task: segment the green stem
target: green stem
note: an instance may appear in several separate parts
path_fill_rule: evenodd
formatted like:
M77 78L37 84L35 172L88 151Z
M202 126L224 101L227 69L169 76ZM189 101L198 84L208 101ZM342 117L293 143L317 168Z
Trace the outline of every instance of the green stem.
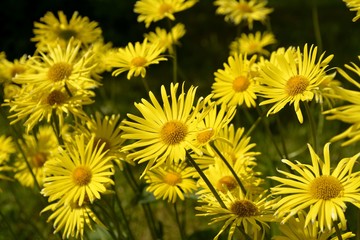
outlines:
M242 192L243 192L245 196L247 192L239 177L230 164L221 153L216 146L215 147L214 141L211 141L209 145L210 145L213 150L214 150L224 163L230 171L234 177L240 187Z
M178 82L177 77L178 79L178 68L177 53L176 46L177 45L173 44L172 48L172 52L169 53L172 54L173 60L173 78L173 82L176 83ZM168 30L171 35L171 39L173 43L174 43L174 37L171 31L172 29L172 23L169 18L168 21Z
M318 14L317 4L317 0L313 0L312 3L312 16L314 31L315 37L319 52L322 53L322 39L321 34L319 21Z
M280 118L278 114L276 117L276 123L277 123L280 135L281 143L283 149L284 155L286 159L289 159L286 146L284 135L284 132L282 126L283 126L280 120Z
M96 202L93 204L98 207L105 216L105 217L109 218L105 221L104 221L105 219L102 221L101 222L107 222L109 224L109 220L109 219L113 219L112 218L110 215L102 205ZM111 236L111 237L115 240L119 239L121 235L120 236L120 231L119 233L119 237L116 236L116 235L112 229L110 225L109 225L108 226L109 230L107 231ZM96 212L94 208L93 210L98 217L99 215L100 214Z
M317 151L317 144L316 129L315 122L313 117L311 113L309 105L307 101L304 101L305 110L309 120L310 129L313 140L313 147L315 150L316 153Z
M183 227L180 222L180 218L179 213L177 208L177 204L175 202L173 205L175 213L176 222L180 233L180 238L181 240L185 240L186 239L186 235L185 235Z
M197 164L188 152L187 150L186 152L187 160L189 161L192 166L193 166L200 176L214 196L222 208L227 209L226 205L224 203L214 187L204 173Z
M248 137L255 129L258 125L262 119L262 118L260 115L256 120L251 126L247 132L245 133L244 137Z
M150 89L147 81L146 78L141 78L142 80L142 82L144 86L147 93L151 92L150 91Z
M334 221L334 226L336 233L336 234L338 238L338 240L343 240L341 233L341 232L338 225L338 221Z

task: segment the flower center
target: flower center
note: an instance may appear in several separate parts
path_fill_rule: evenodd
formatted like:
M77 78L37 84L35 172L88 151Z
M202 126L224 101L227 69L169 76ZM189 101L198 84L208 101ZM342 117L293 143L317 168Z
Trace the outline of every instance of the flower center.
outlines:
M205 130L198 133L197 136L197 140L200 144L204 144L208 142L214 134L214 130L211 128L209 128Z
M165 3L164 3L160 6L159 10L159 14L162 15L166 14L167 13L171 13L172 11L172 5Z
M164 177L164 182L168 184L168 185L175 186L179 183L183 182L182 181L181 175L177 173L172 172L168 172Z
M222 191L220 192L227 193L225 192L230 191L236 188L238 185L235 179L231 176L225 176L221 178L218 181L216 186L217 190Z
M79 166L74 169L72 174L72 178L75 184L79 186L83 186L89 184L91 181L92 175L91 171L88 167L84 166Z
M100 137L96 137L94 143L95 146L94 147L98 146L100 148L104 143L104 147L102 151L103 152L104 152L110 149L111 145L109 141L106 139Z
M66 100L66 95L60 91L58 90L54 90L48 95L46 99L46 103L52 106L56 104L63 104Z
M232 86L234 91L237 92L242 92L246 90L250 84L250 83L247 77L241 76L236 77L233 81L233 85Z
M306 78L302 76L298 75L298 76L291 77L287 82L286 85L286 90L288 94L288 95L293 96L303 93L309 85L309 80Z
M63 80L69 77L71 74L73 68L71 64L64 62L58 62L60 63L56 63L49 68L47 75L49 80L55 82Z
M338 179L332 176L321 176L316 178L311 182L310 187L310 192L313 197L317 199L329 200L330 199L338 197L342 193L343 189L342 185Z
M143 57L136 57L131 60L131 65L135 66L136 67L143 67L147 62L147 60Z
M233 213L239 217L249 217L258 215L258 209L256 205L250 201L246 200L237 200L231 205L230 209L232 213Z
M77 34L78 33L74 30L70 29L61 29L63 30L59 30L57 35L62 39L66 41L69 41L72 37L76 38Z
M177 121L173 120L175 121L170 121L166 123L165 123L160 132L161 138L166 144L170 145L174 145L179 143L183 141L186 136L188 132L187 126L181 122Z
M241 13L251 13L253 11L251 7L250 7L248 3L244 3L245 2L241 3L238 3L237 8Z
M39 168L43 166L47 159L47 158L46 154L41 152L37 152L37 153L33 155L32 160L32 162L35 167L35 168Z

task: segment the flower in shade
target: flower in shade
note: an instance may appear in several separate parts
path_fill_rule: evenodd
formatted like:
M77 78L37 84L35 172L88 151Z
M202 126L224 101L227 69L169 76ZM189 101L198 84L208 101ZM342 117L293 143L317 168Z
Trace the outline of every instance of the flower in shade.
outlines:
M156 26L155 32L151 32L144 34L144 37L148 39L150 44L156 44L165 51L168 50L169 53L172 54L174 53L174 45L178 45L179 43L179 39L184 36L186 32L185 27L183 24L179 23L175 25L175 26L171 28L170 32L168 32L164 29L157 27Z
M15 145L13 141L12 137L7 136L5 135L1 135L0 137L0 179L5 179L10 180L10 178L2 174L1 173L2 172L13 171L14 169L8 164L10 160L11 155L15 153L16 151Z
M14 176L23 186L32 187L34 186L34 179L24 159L25 156L29 164L38 184L42 187L44 176L44 166L45 162L51 159L57 152L59 144L56 136L54 132L52 127L48 125L43 125L38 128L36 135L30 134L24 134L23 139L20 143L24 155L19 153L16 158L14 164L16 171Z
M28 56L24 55L20 58L13 61L11 61L7 60L5 54L3 54L3 59L1 56L0 59L0 83L5 83L10 84L15 76L21 74L28 72L30 70L28 66L27 67Z
M108 57L108 64L114 68L117 68L112 73L113 76L117 76L122 73L128 71L127 78L128 80L133 76L138 77L140 74L143 79L146 74L146 68L150 65L157 64L161 61L168 60L160 55L164 49L157 44L150 44L146 38L142 43L138 42L134 44L130 43L124 48L119 48L117 52L113 52L113 54Z
M71 143L65 143L65 149L60 148L57 156L45 163L44 170L45 175L43 188L41 192L44 196L49 197L49 202L57 200L64 201L64 205L73 204L80 207L88 201L92 203L97 199L101 199L101 194L107 192L107 186L114 183L111 177L113 174L113 166L111 162L111 158L107 157L105 152L102 151L105 146L97 147L94 142L96 138L92 138L86 143L84 135L76 135L74 141Z
M200 151L193 143L196 137L197 124L202 121L206 111L203 111L203 104L209 100L200 98L194 106L196 87L191 86L189 90L185 93L183 85L179 96L176 95L180 84L171 83L169 96L164 86L161 87L162 106L153 93L149 92L150 102L144 99L139 103L135 103L135 107L140 111L142 118L132 114L127 115L130 120L123 120L124 125L120 127L124 131L123 138L135 141L123 147L123 151L129 151L128 157L140 163L148 162L145 172L156 163L154 167L161 164L166 161L169 163L178 162L185 159L186 155L186 151L191 149L200 154Z
M213 5L217 6L216 13L221 15L225 15L225 20L233 23L237 25L245 21L249 28L249 29L253 29L253 21L259 21L264 23L267 18L268 14L269 14L274 10L266 7L267 2L263 0L259 1L260 0L252 0L248 1L244 0L216 0Z
M135 3L134 10L135 13L139 14L138 19L137 17L138 22L144 22L147 29L152 22L156 22L165 18L172 20L176 20L174 14L178 12L183 11L193 6L198 0L139 0Z
M356 15L352 20L353 22L357 21L360 17L360 1L358 0L343 0L343 2L345 2L347 7L351 10L349 11L356 11Z
M251 33L247 34L243 33L240 37L235 39L234 41L230 43L230 55L234 56L239 54L240 53L250 55L256 54L265 55L269 55L269 51L268 51L263 47L276 43L276 41L275 36L271 33L268 32L262 33L258 31L255 34Z
M88 17L84 17L80 16L76 10L68 21L67 17L63 11L58 11L58 17L52 12L48 12L42 17L41 17L39 22L35 22L33 31L35 36L31 40L36 43L37 48L42 51L46 51L47 45L54 46L58 45L58 44L62 47L66 47L70 39L73 38L76 43L80 43L82 46L86 47L90 45L94 42L102 38L102 31L97 22L93 21L90 21Z
M148 185L146 189L149 192L153 193L156 199L162 199L172 203L176 202L179 197L182 200L184 200L186 196L194 192L197 188L196 181L194 177L195 173L195 169L186 165L185 162L180 162L177 164L170 165L164 164L160 166L155 169L147 171L145 178L146 182Z
M229 106L235 106L244 104L248 107L255 107L256 105L255 99L257 98L255 91L257 83L254 79L255 75L253 67L255 66L256 55L250 58L252 59L247 59L247 55L239 54L240 55L230 56L227 63L224 63L224 69L220 69L214 73L215 77L215 81L212 86L213 99L217 99L217 104L225 104Z
M332 54L324 59L325 52L317 59L317 47L311 46L309 50L306 43L302 52L299 46L294 54L291 49L284 54L279 53L272 56L272 59L261 64L259 77L257 78L260 83L258 87L259 94L265 98L259 105L273 104L267 113L267 115L274 114L278 112L288 104L293 104L298 119L300 123L303 123L303 117L300 106L300 102L305 102L313 100L315 93L319 88L323 81L328 79L328 76L325 71L328 64L331 60L333 56Z
M336 236L335 232L336 232L334 228L330 230L326 229L323 231L319 231L319 226L318 228L319 223L317 221L304 227L305 222L306 218L306 212L300 211L286 222L285 224L280 224L279 229L282 234L273 237L272 240L305 240L303 239L310 240L328 240L332 236ZM351 232L348 232L341 234L343 240L351 238L356 235ZM334 237L330 240L335 240L339 238ZM341 228L341 224L339 222L339 228Z
M195 214L198 216L212 216L212 221L208 224L213 224L219 222L225 222L219 232L213 239L217 240L222 233L230 226L228 239L232 239L233 236L237 227L243 228L245 233L252 239L264 239L265 229L270 227L267 223L275 220L271 208L272 201L269 201L267 196L265 196L265 192L257 196L247 195L239 191L234 195L230 190L226 194L220 193L220 195L226 208L222 207L218 201L210 194L200 195L199 202L203 204L195 209L203 213Z
M87 203L85 203L80 206L74 203L64 204L63 201L58 201L49 205L42 210L41 213L48 211L52 212L49 217L47 222L54 221L53 226L55 229L54 234L62 231L62 239L73 237L83 239L84 234L85 226L89 227L92 231L92 223L95 223L101 227L105 228L104 224L101 222L92 210L90 205Z
M307 210L304 228L318 220L318 226L321 231L328 230L332 230L334 224L340 222L343 229L346 229L346 218L344 213L346 209L347 203L351 203L360 209L360 176L359 172L354 172L353 168L360 153L348 158L344 158L340 160L335 168L331 170L329 143L326 143L323 151L324 161L317 155L308 143L312 164L303 164L299 162L293 163L286 159L281 161L293 169L294 173L289 173L278 169L285 177L272 176L271 179L281 183L271 189L272 196L283 196L274 206L276 210L275 216L279 217L284 223L301 210Z

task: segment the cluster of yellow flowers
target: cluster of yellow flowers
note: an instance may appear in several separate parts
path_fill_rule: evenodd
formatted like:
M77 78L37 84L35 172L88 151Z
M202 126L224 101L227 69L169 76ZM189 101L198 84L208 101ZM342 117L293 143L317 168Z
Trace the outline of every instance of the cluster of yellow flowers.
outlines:
M187 199L196 203L196 216L210 216L210 224L222 222L222 226L212 238L217 239L229 228L228 239L342 239L355 237L348 225L346 209L349 203L360 209L360 171L357 166L358 153L337 160L334 154L330 154L330 142L342 141L344 147L357 143L360 139L360 91L346 88L341 79L360 89L360 83L346 71L360 75L360 69L354 62L342 68L328 68L334 55L327 55L314 45L279 47L270 51L268 47L276 43L275 35L269 30L252 32L255 23L266 24L273 9L268 8L266 0L215 0L216 13L224 16L231 24L243 26L244 31L229 46L229 56L222 69L215 70L211 93L206 96L197 96L198 87L179 83L177 77L177 46L186 32L185 24L176 22L175 13L191 9L197 0L137 0L133 6L139 22L144 22L146 28L161 20L168 20L171 26L168 30L157 26L154 32L145 33L143 40L118 47L104 41L99 24L75 12L70 19L60 10L57 15L49 11L34 25L32 41L37 45L33 56L25 56L10 62L3 51L0 55L1 111L9 134L0 136L0 179L5 182L14 180L42 195L47 201L41 212L53 223L54 233L62 232L61 238L86 238L88 229L101 228L113 239L137 239L120 200L126 192L120 193L118 176L126 176L127 182L138 196L142 194L142 188L157 201L164 200L168 204L174 206L181 239L185 239L187 234L181 224L176 204ZM135 104L136 112L121 116L117 113L93 108L97 91L107 84L103 76L110 72L113 78L126 79L141 78L148 95ZM309 125L310 141L299 140L300 152L291 157L286 150L286 139L282 139L282 150L278 145L270 126L269 119L276 119L281 126L279 114L293 104L298 126ZM261 163L257 157L271 147L255 150L258 144L252 143L251 136L262 124L266 136L271 139L282 163L271 160L265 164L272 174L264 175L258 168ZM159 94L150 90L146 80L150 66L172 60L174 72L172 82L161 85ZM337 132L319 148L320 138L316 125L326 120L338 120L351 126L341 133ZM143 203L152 239L162 238L148 204ZM344 1L351 11L358 11L354 21L359 18L360 1ZM255 113L257 118L247 130L238 118L252 117ZM289 159L299 155L308 157L294 161ZM316 124L314 116L320 119Z

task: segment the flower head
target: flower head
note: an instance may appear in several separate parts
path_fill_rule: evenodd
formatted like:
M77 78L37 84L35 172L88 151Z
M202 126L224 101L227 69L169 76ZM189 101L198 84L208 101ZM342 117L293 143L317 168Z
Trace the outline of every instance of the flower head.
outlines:
M143 79L146 74L146 68L150 65L157 64L161 61L168 60L160 55L164 49L157 44L150 44L146 38L142 43L136 42L134 46L131 42L124 48L119 48L118 51L109 56L108 64L117 69L113 71L112 75L117 76L122 73L128 71L127 79L131 79L132 76L138 77L140 74Z
M281 184L271 189L273 195L278 196L284 196L273 206L276 210L275 215L282 219L282 224L302 210L308 210L304 226L305 228L310 222L314 223L318 219L320 231L324 231L325 228L331 230L335 221L339 221L342 227L346 228L346 219L344 213L346 209L346 203L351 203L360 208L360 176L358 172L353 172L353 168L360 153L350 158L344 158L340 160L336 167L331 171L329 143L325 144L323 152L324 156L324 161L316 154L310 145L308 145L312 163L311 165L303 164L299 162L293 163L288 160L283 160L283 162L293 169L295 173L290 173L283 171L277 170L285 176L284 178L275 176L269 177L272 179L281 183Z
M253 68L255 65L256 56L254 56L250 59L247 59L247 55L239 54L240 55L230 56L227 63L224 63L224 69L220 69L214 73L215 77L215 81L212 86L213 98L217 99L217 104L225 104L229 106L235 106L244 104L248 107L255 107L256 105L255 99L257 98L255 93L256 85L257 84L254 78Z
M294 104L294 109L300 123L303 123L303 117L300 106L300 102L311 101L314 97L321 83L328 78L325 71L327 65L331 60L333 56L331 55L323 60L324 52L317 61L316 59L317 47L311 46L309 50L306 43L302 52L298 47L295 53L291 47L284 54L280 53L273 55L270 61L266 61L260 68L260 74L258 79L260 83L258 89L261 95L268 99L261 102L259 105L274 104L269 110L267 115L274 114L280 111L287 104Z
M138 19L137 17L138 22L144 22L147 28L150 26L151 22L156 22L165 18L172 20L176 20L174 14L178 12L183 11L193 6L198 0L139 0L135 3L134 10L135 13L139 14Z
M90 139L86 144L84 135L76 135L73 143L66 143L66 149L59 148L59 154L45 164L44 169L46 176L44 180L44 187L41 192L45 196L49 196L49 202L60 199L64 201L64 204L74 204L80 207L88 201L91 203L96 199L100 199L102 194L107 191L106 186L113 183L110 177L113 175L112 165L109 157L106 156L106 152L103 152L104 145L98 147L94 144L95 138Z
M347 7L351 10L349 11L356 11L356 15L352 20L353 22L357 21L360 17L360 1L358 0L343 0L343 2L345 2Z
M261 32L257 31L255 34L251 33L247 34L243 33L240 37L231 42L230 47L230 55L234 56L239 54L240 53L249 55L258 54L263 55L267 55L270 53L263 47L276 43L276 40L273 34L271 33L266 32L262 34Z

